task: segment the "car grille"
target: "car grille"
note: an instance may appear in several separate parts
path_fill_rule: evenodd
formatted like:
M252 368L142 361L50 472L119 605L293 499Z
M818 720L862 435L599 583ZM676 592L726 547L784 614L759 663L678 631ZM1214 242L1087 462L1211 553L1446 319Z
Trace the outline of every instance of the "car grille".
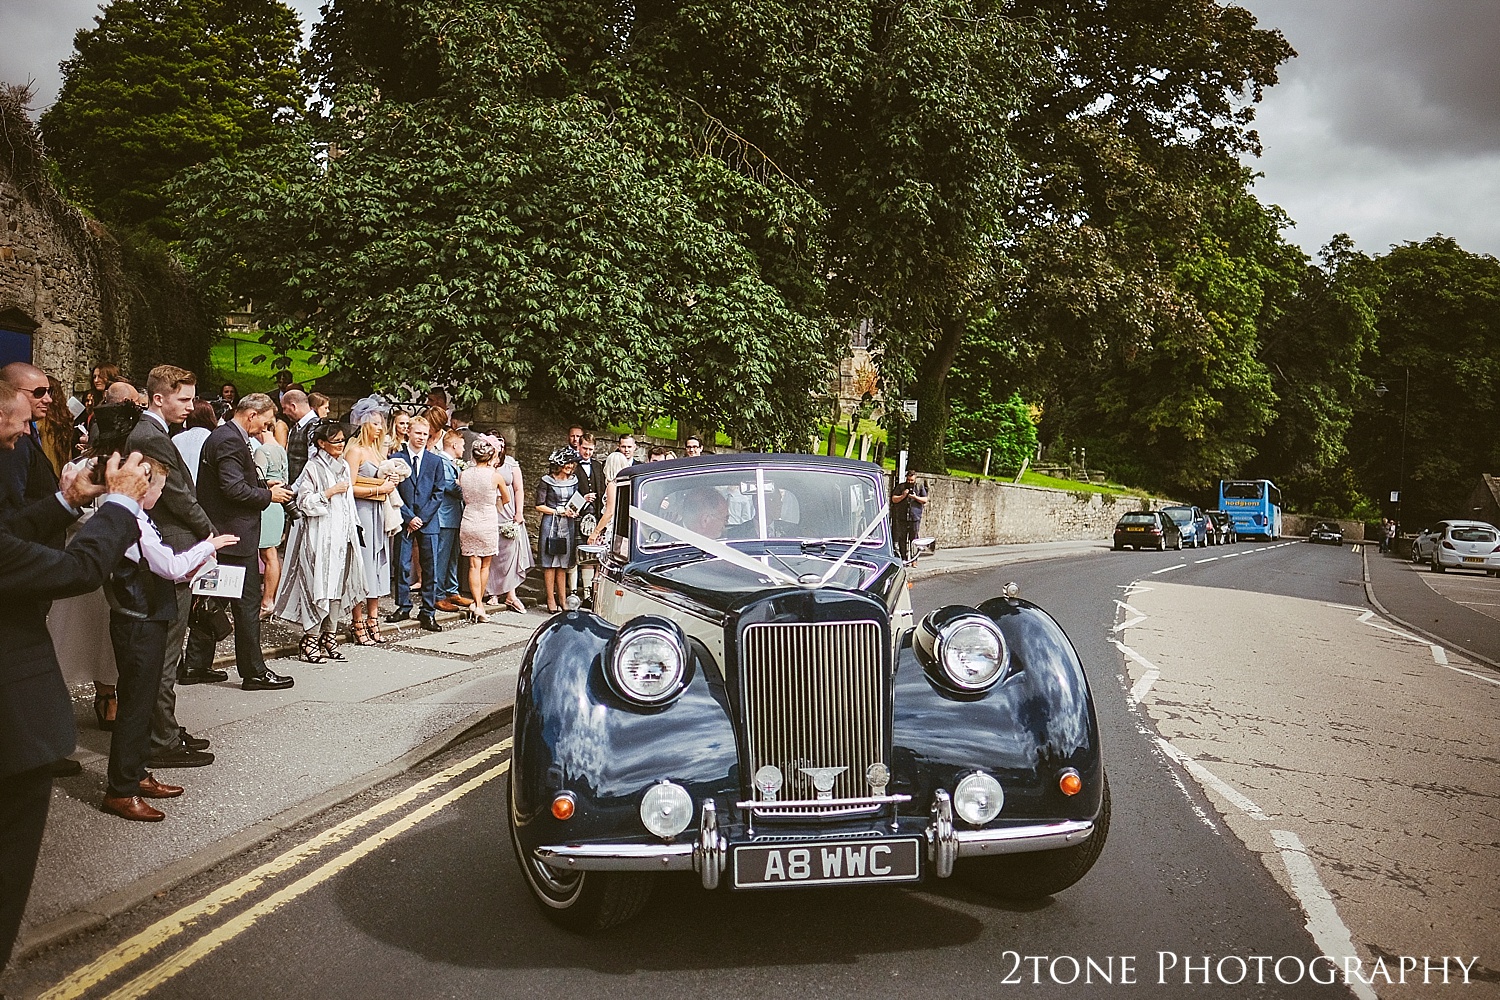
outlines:
M815 799L813 782L798 769L805 767L846 767L835 780L833 799L849 799L871 794L864 776L869 765L883 759L886 740L881 629L876 621L813 624L758 623L747 626L742 635L741 654L744 700L747 718L749 761L745 774L748 782L760 767L771 763L781 770L785 782L779 799Z

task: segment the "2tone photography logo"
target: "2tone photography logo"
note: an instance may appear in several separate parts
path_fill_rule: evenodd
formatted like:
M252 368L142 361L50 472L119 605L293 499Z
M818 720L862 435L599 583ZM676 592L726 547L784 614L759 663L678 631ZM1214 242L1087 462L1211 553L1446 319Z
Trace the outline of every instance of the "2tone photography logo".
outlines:
M1480 956L1379 956L1367 963L1357 957L1244 955L1191 955L1161 950L1149 956L1127 955L1097 956L1051 955L1025 955L1009 949L1002 953L1002 985L1132 986L1137 985L1230 986L1295 985L1303 983L1365 987L1380 985L1470 985Z

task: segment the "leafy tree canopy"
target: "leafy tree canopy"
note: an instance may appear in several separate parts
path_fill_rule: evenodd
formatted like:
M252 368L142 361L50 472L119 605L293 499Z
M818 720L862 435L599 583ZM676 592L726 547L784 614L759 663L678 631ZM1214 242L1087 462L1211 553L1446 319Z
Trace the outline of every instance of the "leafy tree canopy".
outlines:
M72 194L108 221L146 227L159 236L172 237L176 228L165 212L164 185L183 168L272 141L282 123L300 113L309 94L299 66L300 22L295 13L279 0L111 0L95 19L96 27L76 33L73 55L62 63L63 84L57 101L39 121L47 146Z

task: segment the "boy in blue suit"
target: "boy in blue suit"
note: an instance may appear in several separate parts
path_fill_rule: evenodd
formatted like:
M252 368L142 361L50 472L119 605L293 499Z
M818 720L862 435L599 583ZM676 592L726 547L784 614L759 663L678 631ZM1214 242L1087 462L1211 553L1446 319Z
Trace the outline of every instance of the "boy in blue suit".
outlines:
M418 618L419 624L428 631L442 631L435 619L438 585L437 551L439 536L439 511L445 491L458 488L451 464L440 452L428 448L431 426L426 416L412 417L407 446L394 454L412 468L412 474L398 484L404 532L417 549L422 575L421 594L422 608ZM403 571L399 576L396 597L398 610L387 620L398 621L411 617L411 599Z

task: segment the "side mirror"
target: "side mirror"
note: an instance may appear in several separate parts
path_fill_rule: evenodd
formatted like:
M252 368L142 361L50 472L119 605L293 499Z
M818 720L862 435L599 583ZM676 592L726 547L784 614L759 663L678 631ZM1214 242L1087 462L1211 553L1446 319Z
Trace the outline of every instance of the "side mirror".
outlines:
M934 537L920 537L912 540L908 546L908 550L911 554L906 561L906 565L914 565L920 557L932 554L936 548L938 540Z

